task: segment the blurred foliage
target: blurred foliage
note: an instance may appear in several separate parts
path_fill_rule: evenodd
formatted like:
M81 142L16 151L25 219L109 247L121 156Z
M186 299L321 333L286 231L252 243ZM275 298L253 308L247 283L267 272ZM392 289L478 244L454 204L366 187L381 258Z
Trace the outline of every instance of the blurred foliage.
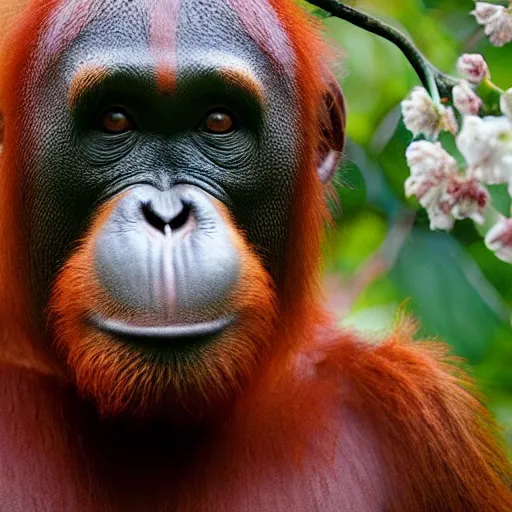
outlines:
M427 217L415 200L405 200L403 189L408 173L404 153L412 138L401 123L399 103L419 81L409 64L399 51L390 43L334 18L323 20L335 48L340 48L337 72L344 89L348 107L348 143L345 162L336 185L336 194L339 198L341 214L335 216L338 228L331 237L327 253L327 280L336 275L346 282L357 280L363 263L378 251L393 225L411 211L416 212L414 224L388 269L371 282L358 297L343 322L363 330L382 331L391 327L393 315L405 302L405 309L421 321L421 336L438 337L448 342L456 353L469 361L480 386L498 417L508 428L508 436L512 443L512 266L501 262L487 250L471 222L459 222L450 234L429 231ZM502 87L512 87L512 43L500 49L491 46L469 13L474 6L473 0L364 0L354 4L405 31L430 60L443 71L454 74L456 59L464 52L483 53L489 63L494 81ZM494 205L506 212L511 205L498 186L492 193ZM442 143L454 149L454 140L448 135Z

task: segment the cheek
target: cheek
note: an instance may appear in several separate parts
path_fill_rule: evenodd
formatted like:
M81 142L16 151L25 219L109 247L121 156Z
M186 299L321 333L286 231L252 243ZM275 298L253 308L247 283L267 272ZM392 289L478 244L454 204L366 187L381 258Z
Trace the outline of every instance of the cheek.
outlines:
M58 326L57 330L64 332L63 338L70 344L78 341L92 332L88 319L91 311L115 311L118 307L102 290L98 282L94 268L94 242L97 233L107 220L116 206L116 202L112 202L104 207L96 217L89 232L81 242L78 248L65 264L59 273L51 294L50 309L53 322Z

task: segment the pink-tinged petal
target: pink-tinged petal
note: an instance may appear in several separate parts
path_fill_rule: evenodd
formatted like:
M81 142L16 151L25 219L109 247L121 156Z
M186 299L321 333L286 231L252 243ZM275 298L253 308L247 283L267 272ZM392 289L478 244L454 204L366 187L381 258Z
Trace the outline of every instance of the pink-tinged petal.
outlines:
M407 99L402 102L402 111L404 123L408 130L412 132L414 137L423 134L431 138L437 138L439 131L439 115L427 91L421 87L415 87L411 92Z
M442 145L438 142L433 143L428 141L423 140L412 142L409 146L406 151L407 162L413 176L418 175L425 175L442 177L457 173L457 162L452 156L443 149Z
M485 242L487 247L496 254L499 259L508 263L512 263L512 219L508 218L502 217L498 223L488 232L485 238Z
M476 2L475 8L470 14L474 15L476 19L479 24L485 24L492 20L494 16L499 15L505 10L504 6L490 4L485 2Z
M454 105L461 114L466 115L478 115L483 104L482 100L478 97L467 81L461 81L458 85L453 88L453 97Z
M460 220L466 218L470 218L475 222L482 224L484 220L483 213L489 201L489 195L485 187L475 178L463 176L458 176L449 180L446 190L446 200L451 206L450 211L454 218Z

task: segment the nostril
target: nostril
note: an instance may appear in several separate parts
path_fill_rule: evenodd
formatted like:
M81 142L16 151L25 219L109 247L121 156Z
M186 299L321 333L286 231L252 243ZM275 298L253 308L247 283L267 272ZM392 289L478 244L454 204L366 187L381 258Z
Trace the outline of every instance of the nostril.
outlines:
M172 231L173 230L178 230L186 224L189 219L191 211L191 206L187 203L182 203L182 210L168 223Z
M171 215L164 215L163 213L157 212L152 202L146 202L141 205L141 209L144 217L147 223L165 235L170 231L176 231L183 227L189 219L191 212L191 208L189 204L181 202L181 210L173 216Z
M159 231L165 234L166 230L166 226L168 225L167 221L162 218L155 210L152 203L148 202L141 205L141 209L145 219L147 223Z

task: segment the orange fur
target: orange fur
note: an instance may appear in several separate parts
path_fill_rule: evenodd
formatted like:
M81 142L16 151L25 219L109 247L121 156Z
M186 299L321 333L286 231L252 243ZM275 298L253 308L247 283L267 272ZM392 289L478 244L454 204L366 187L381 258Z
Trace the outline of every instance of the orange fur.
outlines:
M472 382L441 345L412 342L413 329L403 326L387 341L373 346L338 330L322 308L319 286L320 252L324 224L328 217L323 188L317 175L315 155L322 144L321 124L328 118L323 100L332 79L323 61L328 52L321 41L318 27L290 0L274 0L270 2L288 36L298 65L294 68L300 101L300 170L294 194L283 281L274 286L242 234L233 227L231 235L244 262L242 279L231 300L244 312L244 320L206 351L189 380L183 378L191 363L183 359L177 373L155 365L103 335L92 334L84 319L91 308L121 319L133 314L106 298L92 273L94 237L114 204L104 205L60 274L53 299L59 349L67 361L81 395L96 398L101 414L114 415L130 410L143 418L179 403L207 415L213 405L219 406L223 423L209 423L198 433L151 426L141 434L117 423L100 422L73 393L46 345L48 340L40 318L33 316L26 249L26 232L18 214L25 198L21 190L27 138L17 127L26 125L29 114L20 99L36 37L61 0L34 0L32 9L18 21L0 61L0 107L6 123L5 146L0 157L0 238L7 242L0 246L0 320L7 330L2 342L3 367L0 373L0 410L7 412L0 422L0 488L6 508L13 503L24 511L37 510L42 498L48 510L84 511L175 510L179 512L296 511L421 512L508 512L512 509L511 470L501 447L496 426L482 405ZM244 392L231 411L222 407L244 388ZM53 375L41 378L39 370Z
M0 41L7 36L7 32L10 26L10 22L18 16L23 11L30 0L3 0L0 6Z
M412 342L415 326L402 324L386 342L374 345L359 341L351 342L334 338L332 345L325 347L325 357L317 366L319 374L335 383L339 377L339 396L341 401L364 421L374 426L392 486L390 511L455 512L504 512L512 509L512 469L505 455L496 425L483 405L472 380L461 366L461 361L449 356L446 345L430 342Z
M286 269L284 281L278 284L282 306L282 324L288 326L284 336L293 343L300 339L306 339L312 335L311 328L322 321L324 314L319 306L321 299L320 287L321 249L324 233L324 224L329 217L325 199L325 190L316 171L316 155L322 136L320 126L325 114L323 99L327 89L325 78L328 69L324 58L328 53L326 46L320 37L320 26L303 12L293 1L271 0L270 3L290 38L299 66L295 71L298 84L298 92L300 113L299 136L301 147L300 176L296 183L290 218L295 220L290 226L284 266ZM282 345L286 348L286 342L282 340Z
M84 91L91 89L96 86L101 84L104 80L107 74L107 70L100 66L95 67L87 67L80 69L73 79L69 87L69 95L68 100L70 107L74 106Z
M26 277L28 273L28 254L25 250L27 233L22 224L19 213L22 209L23 199L20 191L21 161L26 155L18 150L20 143L26 139L25 133L16 130L26 115L19 97L19 92L23 87L26 69L41 22L55 7L56 1L50 0L44 3L31 0L7 0L2 2L0 22L1 43L0 62L0 108L5 126L2 151L0 155L0 186L3 198L0 202L0 237L4 240L9 240L9 244L1 244L0 251L0 321L6 327L6 333L0 344L3 359L46 373L57 373L58 369L41 344L41 325L32 313L30 287ZM30 3L31 9L23 11Z
M259 104L264 105L266 104L266 100L262 84L250 73L246 72L243 70L225 68L219 70L219 75L223 77L224 81L229 84L239 87L248 92L255 98L258 100Z

